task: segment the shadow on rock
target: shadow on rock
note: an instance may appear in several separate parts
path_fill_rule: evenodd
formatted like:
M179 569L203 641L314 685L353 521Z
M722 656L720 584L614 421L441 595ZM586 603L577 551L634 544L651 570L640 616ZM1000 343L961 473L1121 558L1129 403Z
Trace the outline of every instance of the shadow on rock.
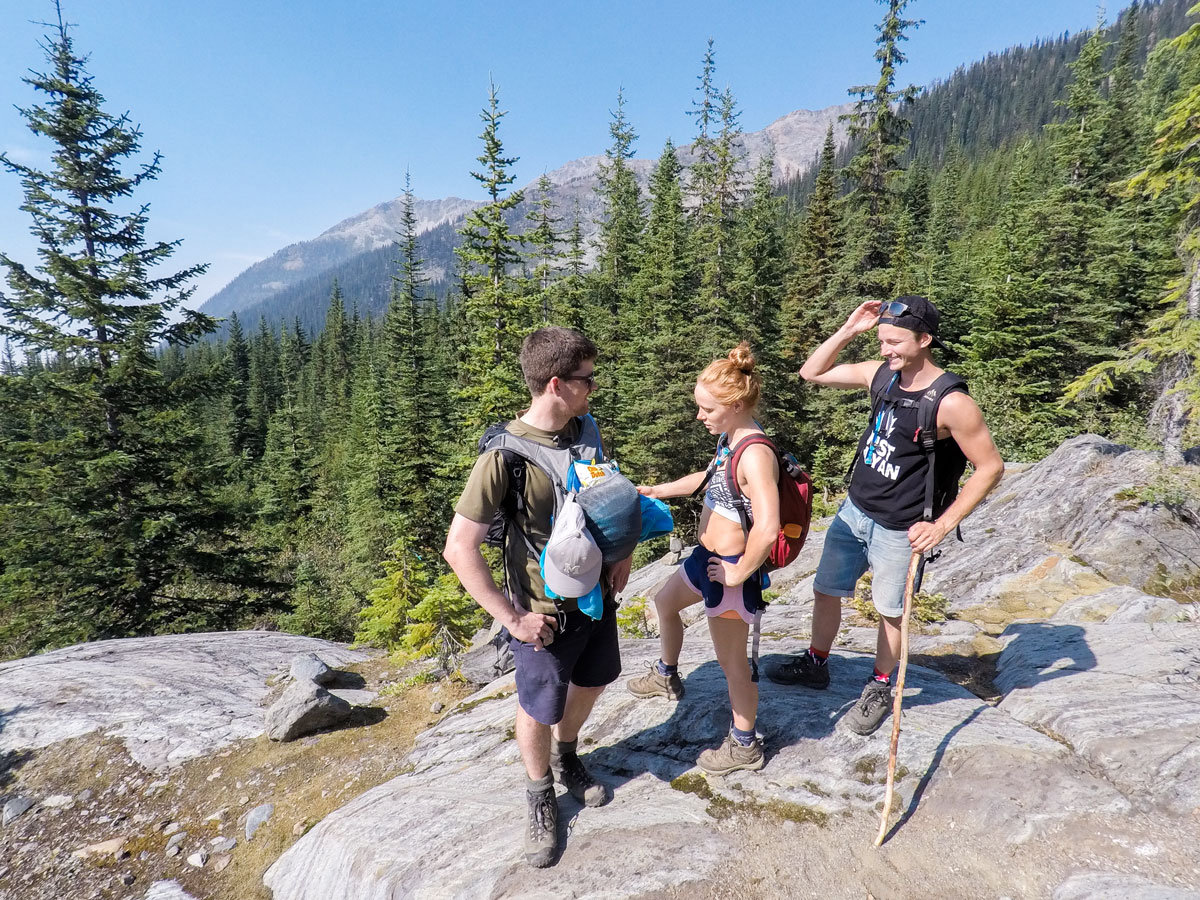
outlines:
M1085 629L1077 625L1040 622L1010 624L1002 636L1010 638L999 658L996 685L1005 696L1016 689L1027 688L1050 680L1077 675L1096 667L1097 661L1087 642ZM1048 666L1041 663L1048 647L1053 649L1054 662Z
M668 783L694 768L702 750L719 746L730 729L731 713L725 676L716 660L705 661L686 675L684 698L677 702L662 698L638 699L626 693L625 676L610 689L624 693L628 701L626 726L630 720L659 716L665 705L671 706L669 718L643 727L611 744L596 746L588 755L588 762L606 770L605 782L615 789L645 773ZM834 719L828 712L846 705L842 699L821 696L821 692L777 686L763 678L759 683L760 696L757 728L762 733L766 767L783 748L804 740L819 740L832 732ZM794 697L797 690L811 696ZM767 660L760 660L760 670Z

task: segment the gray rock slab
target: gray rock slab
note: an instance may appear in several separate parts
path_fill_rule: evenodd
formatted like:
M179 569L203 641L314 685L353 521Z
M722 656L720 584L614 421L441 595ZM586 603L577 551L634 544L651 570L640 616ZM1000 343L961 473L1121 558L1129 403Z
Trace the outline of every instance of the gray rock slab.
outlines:
M2 816L2 825L6 826L29 810L36 803L32 798L25 796L18 796L10 799L4 805Z
M560 792L562 820L571 822L562 859L553 870L533 871L524 863L520 843L526 815L523 771L511 732L515 709L511 678L498 681L450 711L417 741L406 773L360 796L312 828L269 869L264 880L277 900L370 900L395 897L560 897L563 883L578 897L636 897L670 890L686 897L688 881L703 882L723 863L725 844L707 811L708 801L670 785L677 776L698 773L693 764L701 749L721 742L729 723L726 683L707 641L688 635L681 666L688 692L680 703L636 700L624 688L624 679L639 672L658 655L657 641L627 641L622 645L626 677L601 696L580 744L595 775L615 789L611 804L586 810ZM1039 836L1077 808L1125 810L1128 804L1115 789L1080 769L1065 746L1017 722L930 671L911 666L900 749L905 769L897 784L903 810L924 784L940 784L947 762L961 757L987 759L1004 749L1013 767L1046 766L1055 772L1060 807L1022 816L1022 806L1034 808L1045 785L1031 783L1012 800L1008 780L943 785L943 809L956 798L984 809L1006 802L1009 818L995 828L995 841L1019 842ZM854 701L872 666L871 657L834 652L834 685L822 693L761 683L759 727L768 753L764 770L708 780L713 791L735 804L791 803L816 815L873 814L883 795L890 730L863 737L840 728L837 719ZM786 645L769 640L766 657Z
M293 658L290 668L290 677L299 681L311 681L325 686L336 678L336 673L319 657L314 653L303 653Z
M1054 891L1052 900L1200 900L1200 893L1186 889L1158 884L1138 875L1113 873L1085 873L1071 876Z
M257 806L248 813L245 825L245 835L247 840L251 840L256 831L273 816L275 809L274 804L268 803Z
M309 733L338 724L348 719L352 711L351 704L312 681L292 681L278 700L265 713L265 724L268 737L275 741L290 741Z
M188 894L178 882L173 881L159 881L152 884L142 900L197 900L192 895Z
M327 689L331 695L346 702L352 706L369 706L379 697L378 693L373 691L357 689L335 689Z
M1009 474L963 525L965 543L947 539L941 546L944 556L926 570L925 590L945 592L955 610L993 607L1013 618L1050 616L1065 600L1106 590L1116 585L1129 585L1143 591L1166 576L1182 581L1200 575L1200 530L1185 516L1169 507L1146 502L1130 494L1131 485L1150 483L1164 471L1158 455L1129 449L1090 434L1066 441L1045 460Z
M370 655L332 642L275 632L231 632L98 641L0 664L0 714L5 722L0 734L0 751L38 748L100 730L122 740L131 756L145 767L159 771L263 732L261 701L268 692L267 677L286 670L296 653L313 651L341 665L365 659Z
M1070 624L1045 622L1012 624L1001 636L1006 645L999 658L995 685L1006 695L999 709L1065 743L1137 804L1151 804L1184 815L1200 815L1200 639L1193 623L1112 623Z

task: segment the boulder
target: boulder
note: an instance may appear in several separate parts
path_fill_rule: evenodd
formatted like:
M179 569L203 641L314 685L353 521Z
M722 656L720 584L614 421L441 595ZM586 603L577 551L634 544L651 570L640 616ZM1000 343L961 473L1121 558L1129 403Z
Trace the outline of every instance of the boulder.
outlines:
M997 663L996 687L1006 695L999 708L1010 716L1058 739L1136 804L1167 810L1179 815L1200 816L1200 653L1194 624L1136 623L1066 624L1043 622L1013 624L999 638L1005 645Z
M350 717L352 710L351 704L312 681L293 681L283 694L265 713L265 724L267 735L271 740L284 742L292 740L318 730L339 724Z
M299 681L311 681L321 685L327 685L336 679L336 673L314 653L305 653L294 656L290 668L290 678Z

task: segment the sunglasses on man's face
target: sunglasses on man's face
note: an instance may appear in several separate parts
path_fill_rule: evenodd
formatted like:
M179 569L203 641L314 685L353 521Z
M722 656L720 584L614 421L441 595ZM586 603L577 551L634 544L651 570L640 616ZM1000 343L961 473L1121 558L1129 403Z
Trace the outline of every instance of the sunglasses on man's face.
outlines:
M595 375L594 374L582 375L570 375L560 376L560 380L580 381L585 382L589 389L594 389L596 384Z

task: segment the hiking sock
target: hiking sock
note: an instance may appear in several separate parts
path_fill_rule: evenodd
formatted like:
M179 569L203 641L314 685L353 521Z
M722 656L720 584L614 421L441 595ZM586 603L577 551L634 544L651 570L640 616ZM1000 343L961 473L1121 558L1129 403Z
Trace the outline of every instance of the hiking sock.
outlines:
M744 731L731 724L730 733L736 742L744 747L749 747L755 742L756 733L754 729Z
M669 665L664 663L660 658L657 662L655 668L659 675L666 677L678 674L678 665Z
M875 668L872 680L878 682L889 685L891 684L890 674L881 672L878 668Z
M553 790L554 780L552 772L548 770L546 774L540 779L531 779L527 777L527 791L531 794L540 794Z
M552 761L557 757L567 754L577 752L578 738L571 741L562 741L552 737L550 751Z
M829 651L821 651L810 645L807 652L812 662L817 665L824 665L828 663Z

